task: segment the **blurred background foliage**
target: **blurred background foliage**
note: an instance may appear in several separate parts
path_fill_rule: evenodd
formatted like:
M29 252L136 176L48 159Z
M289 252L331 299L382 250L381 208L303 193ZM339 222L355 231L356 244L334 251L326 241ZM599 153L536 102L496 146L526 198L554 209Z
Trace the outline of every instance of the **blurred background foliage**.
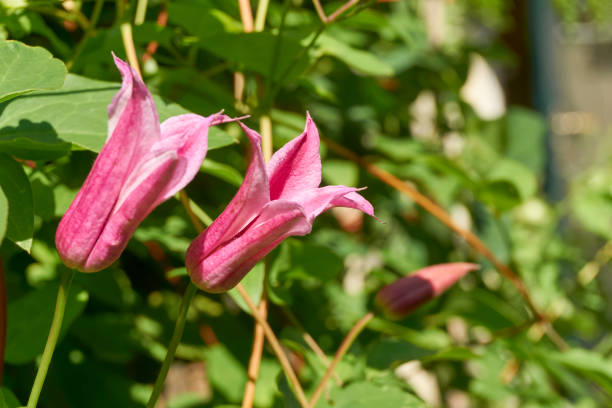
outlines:
M134 2L88 1L0 0L0 37L45 49L9 42L0 45L0 144L0 255L5 277L7 329L0 407L15 408L26 400L50 324L61 265L53 245L56 225L78 190L106 136L106 107L118 87L119 76L112 64L110 51L125 59L120 23L137 20L132 32L146 83L155 95L161 118L187 111L208 115L224 108L230 115L251 114L246 122L256 129L261 116L271 117L275 149L301 132L308 109L322 134L409 183L448 211L455 223L476 233L499 258L517 271L540 308L571 347L563 352L550 342L514 288L493 266L429 213L351 161L322 145L324 183L362 186L383 224L350 211L335 210L317 220L311 236L286 241L268 258L269 272L263 289L263 265L258 265L243 282L255 298L265 290L271 302L269 320L287 349L307 391L312 392L326 367L303 339L305 329L331 357L347 332L362 315L374 307L373 298L378 288L423 266L450 261L480 261L482 269L465 277L452 291L399 322L378 316L354 344L336 371L343 385L333 380L317 407L489 406L494 407L591 407L612 405L612 350L609 261L612 256L612 174L610 134L612 46L612 6L608 0L553 0L549 2L482 0L361 1L335 21L323 26L310 0L271 1L264 31L244 34L237 2L224 0L154 0ZM70 295L65 325L39 407L143 407L164 356L186 280L184 252L196 233L178 200L171 200L155 210L139 228L120 261L103 273L76 275ZM189 312L185 335L165 388L162 405L169 408L240 406L252 340L253 321L235 293L212 295L199 292ZM187 189L192 200L214 218L232 198L245 172L244 139L236 124L211 133L211 148L199 174ZM256 407L294 407L296 403L273 355L266 347L256 390ZM240 70L246 79L242 100L236 101L233 75ZM328 15L343 3L323 1Z

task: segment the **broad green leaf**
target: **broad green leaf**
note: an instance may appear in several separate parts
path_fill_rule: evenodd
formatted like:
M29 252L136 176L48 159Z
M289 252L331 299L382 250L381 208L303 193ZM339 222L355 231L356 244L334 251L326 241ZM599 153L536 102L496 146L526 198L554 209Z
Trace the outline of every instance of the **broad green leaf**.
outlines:
M522 202L535 194L537 190L537 181L533 172L524 165L516 161L508 159L503 159L498 161L496 165L491 169L486 178L491 181L508 181L514 186L520 195Z
M609 190L612 182L612 167L596 168L573 182L571 193L571 207L574 215L583 226L583 227L608 239L612 239L612 231L609 226L612 225L612 192Z
M0 408L17 408L21 406L20 402L18 400L11 390L2 386L0 389Z
M550 353L548 357L584 374L597 382L610 392L612 392L612 363L611 359L607 358L596 352L577 348L573 348L562 353L558 352Z
M433 354L433 351L420 348L411 343L397 340L383 340L373 346L367 357L367 362L370 367L376 368L382 370L388 369L394 365L405 362L424 358Z
M66 149L66 142L72 143L80 147L97 152L101 149L107 138L107 107L113 97L119 89L119 84L89 79L72 74L67 77L64 85L60 90L52 92L41 92L20 97L1 105L0 109L4 108L0 121L0 147L28 146L29 149L41 154L49 150L62 151ZM172 116L188 112L182 107L164 102L160 97L154 96L155 103L162 121ZM234 139L218 128L212 127L209 133L209 149L214 149L234 143Z
M294 78L304 70L308 63L308 56L303 51L304 47L301 43L303 36L298 34L285 31L280 41L278 36L269 32L245 33L224 33L200 38L199 45L203 48L223 59L237 64L243 69L254 71L274 80L282 79L285 74L288 80Z
M43 288L35 290L8 304L7 311L7 331L5 361L11 364L25 364L35 359L43 350L51 324L57 296L58 285L49 285ZM88 293L74 284L69 291L62 329L62 335L66 333L74 320L79 316L84 309L88 299Z
M354 48L331 36L323 34L318 41L319 50L322 54L332 56L337 58L352 68L364 74L383 77L392 76L394 73L393 67L371 52L361 50Z
M219 34L226 31L241 32L243 27L240 22L233 19L221 11L214 8L211 0L188 0L186 1L176 1L168 3L168 18L171 23L184 28L191 34L197 37L202 38L215 34Z
M24 249L29 251L32 239L34 218L32 194L30 183L21 165L7 155L0 153L0 187L8 203L8 213L6 227L6 237L13 241ZM2 205L0 202L0 217L2 216ZM0 231L2 230L2 222L0 218Z
M359 176L359 168L356 164L349 161L329 159L323 162L322 175L326 182L331 185L343 185L351 187L357 187Z
M0 43L0 72L2 73L0 81L0 103L21 94L37 90L48 90L60 88L66 75L66 68L60 60L54 58L48 51L41 47L32 47L16 41L5 41Z
M240 187L242 183L243 179L242 175L233 167L229 165L211 160L207 158L203 163L201 167L201 171L207 174L215 176L235 186Z
M133 318L126 314L100 313L93 315L86 315L76 321L71 330L71 336L73 335L77 338L99 358L106 361L121 363L128 362L139 349L138 340L138 335L135 330Z
M540 114L523 108L513 107L508 110L506 117L507 135L507 140L506 153L508 158L516 160L520 162L532 171L539 174L543 171L546 158L546 147L545 140L547 127L544 119Z
M241 283L255 304L258 304L261 298L263 291L263 283L265 266L263 260L255 265L251 271L244 277ZM246 312L250 314L251 312L248 306L236 289L231 289L228 293L239 306Z
M241 400L245 384L247 379L246 374L246 370L236 358L224 345L220 343L206 349L206 355L207 371L210 382L214 389L222 394L225 400L229 402L240 402Z
M354 382L340 389L334 389L331 394L331 398L334 403L332 407L339 408L358 408L389 407L407 408L416 407L425 407L426 405L415 396L404 391L399 388L386 385L377 386L368 381Z

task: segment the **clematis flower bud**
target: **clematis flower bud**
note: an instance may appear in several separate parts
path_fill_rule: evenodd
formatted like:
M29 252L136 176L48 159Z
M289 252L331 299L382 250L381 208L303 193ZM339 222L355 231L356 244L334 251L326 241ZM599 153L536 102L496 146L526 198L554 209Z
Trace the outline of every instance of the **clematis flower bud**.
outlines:
M401 317L407 315L420 306L430 300L438 296L445 291L469 271L479 269L479 265L470 263L447 263L427 267L419 270L408 276L403 277L384 287L379 291L376 297L376 301L392 316Z
M336 206L356 208L369 215L374 216L372 205L356 192L360 189L342 186L319 187L321 180L321 161L319 151L320 140L316 126L308 114L305 130L300 136L292 140L274 154L269 163L265 165L260 143L261 135L241 124L250 141L250 163L244 180L236 195L217 219L191 243L186 256L186 266L193 282L201 289L210 292L222 292L231 289L250 271L255 264L289 236L301 236L310 233L314 219L324 211Z
M81 189L60 222L56 234L56 245L61 259L67 266L86 272L98 271L112 264L121 254L138 225L155 207L172 196L192 180L198 171L207 151L209 126L233 120L223 114L217 114L206 117L193 114L179 115L168 119L160 125L158 115L151 95L137 73L126 63L113 55L115 63L122 76L122 85L109 106L108 137Z

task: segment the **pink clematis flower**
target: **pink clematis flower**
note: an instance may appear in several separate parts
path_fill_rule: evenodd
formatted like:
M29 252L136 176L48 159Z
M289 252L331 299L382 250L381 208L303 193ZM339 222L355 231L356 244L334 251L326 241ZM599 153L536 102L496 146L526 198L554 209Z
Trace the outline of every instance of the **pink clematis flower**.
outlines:
M388 314L398 317L404 317L423 304L444 292L463 276L470 271L479 269L479 265L470 263L447 263L427 267L419 270L408 276L403 277L384 287L377 293L376 300Z
M210 292L222 292L231 289L250 271L255 264L289 236L302 236L311 232L313 221L320 213L337 206L356 208L373 217L373 206L356 192L360 189L342 186L329 186L318 188L321 181L321 161L319 151L320 140L316 126L308 114L304 132L275 153L267 166L264 162L260 144L261 138L256 132L241 124L250 141L250 163L243 183L235 196L226 208L212 224L191 243L186 256L186 266L193 282L201 289Z
M217 114L206 117L193 114L179 115L168 119L160 125L158 115L151 95L137 73L126 63L113 55L115 63L123 78L122 86L109 106L108 138L81 189L60 222L56 234L56 246L62 260L67 266L86 272L98 271L112 264L119 256L140 222L158 205L172 196L192 180L198 171L207 152L208 130L210 126L233 120L224 115Z

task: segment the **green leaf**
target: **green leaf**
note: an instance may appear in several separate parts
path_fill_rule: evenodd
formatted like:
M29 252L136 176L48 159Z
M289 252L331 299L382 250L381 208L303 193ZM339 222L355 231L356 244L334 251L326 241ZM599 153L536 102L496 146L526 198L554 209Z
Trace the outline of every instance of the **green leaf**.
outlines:
M29 181L21 165L7 155L0 153L0 190L2 190L8 204L8 213L6 225L6 237L10 239L28 252L30 248L33 231L34 218L32 192ZM2 217L2 204L0 204L0 217ZM3 230L1 218L0 220L0 231Z
M60 60L54 58L48 51L41 47L32 47L16 41L5 41L0 44L0 71L2 75L0 82L0 102L4 101L25 93L37 90L47 90L56 89L62 86L66 75L66 68Z
M533 172L540 173L544 170L546 155L546 147L545 140L547 127L544 118L539 114L527 109L516 107L511 107L506 115L507 139L506 153L508 158L519 161Z
M400 389L400 388L387 385L376 386L370 382L365 381L361 382L355 382L348 385L341 389L334 389L331 394L334 408L361 408L384 407L396 407L400 408L421 407L425 407L425 404L416 397Z
M203 163L201 167L201 171L208 174L215 176L235 186L240 187L242 183L243 179L242 175L233 167L229 165L211 160L207 158Z
M0 387L0 408L17 408L21 406L20 402L12 392L12 391L4 387Z
M609 239L612 239L612 231L609 226L612 225L612 193L609 188L612 182L612 167L606 167L604 168L599 168L589 172L572 183L571 198L571 207L574 215L583 226L587 229Z
M57 296L58 285L48 285L41 289L35 290L8 304L7 311L7 331L5 357L5 361L10 364L25 364L35 359L43 350L51 324ZM66 333L74 320L79 316L84 309L88 299L88 293L73 284L69 292L62 328L62 336Z
M609 392L612 392L612 360L603 356L596 352L583 349L573 348L562 353L558 352L550 353L547 357L559 362L569 367L582 373L597 382Z
M522 201L527 199L534 195L537 191L537 181L533 172L524 165L516 161L508 159L503 159L498 161L496 165L489 171L487 178L491 181L508 181L514 186L519 194Z
M254 303L258 304L261 298L263 291L263 283L265 266L263 260L255 265L251 271L244 277L241 283L250 296ZM232 289L228 293L239 306L246 312L250 314L251 312L248 306L236 289Z
M337 160L332 159L323 161L322 175L326 182L332 185L343 185L351 187L356 187L359 179L359 167L354 163L344 160Z
M292 33L285 31L279 43L279 36L268 32L244 33L224 33L200 38L199 45L210 52L225 60L236 63L243 69L254 71L274 80L278 80L288 72L288 80L296 77L308 66L308 56L302 52L304 48L301 43L304 36L297 33Z
M31 151L31 155L39 154L43 155L50 150L56 153L65 151L67 146L66 141L86 149L99 152L107 138L107 107L113 97L119 89L119 84L89 79L72 74L67 77L64 85L60 90L53 92L42 92L20 97L0 106L3 112L0 118L0 150L18 147ZM161 121L172 116L187 113L181 106L164 102L159 96L153 96ZM214 126L209 133L209 150L225 146L234 143L234 138Z
M392 76L394 73L393 67L371 52L355 49L331 36L323 34L318 41L319 50L322 54L332 56L337 58L352 68L364 74L383 77Z
M206 349L206 355L207 371L211 385L222 394L225 399L229 402L240 402L243 394L244 386L247 380L245 368L240 363L230 352L225 346L220 343Z

